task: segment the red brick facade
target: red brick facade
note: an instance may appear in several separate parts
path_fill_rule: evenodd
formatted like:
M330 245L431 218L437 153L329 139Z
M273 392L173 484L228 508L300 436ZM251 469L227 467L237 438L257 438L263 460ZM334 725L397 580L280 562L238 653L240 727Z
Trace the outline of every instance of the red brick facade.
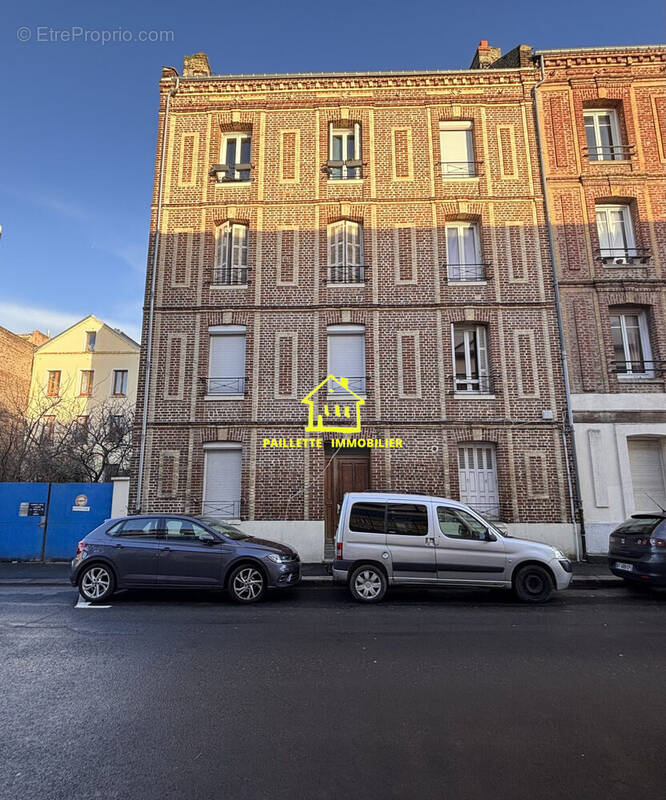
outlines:
M7 410L8 412L25 411L28 404L34 352L37 347L49 339L38 331L28 334L15 334L4 328L0 327L0 351L2 355L2 360L0 364L0 410Z
M459 446L468 443L487 443L495 451L500 518L508 522L565 524L571 520L562 425L565 403L551 267L536 144L532 91L541 74L521 50L519 62L500 68L412 74L249 76L208 76L205 61L188 62L183 78L168 68L163 71L146 303L148 309L153 249L158 241L153 342L142 497L138 499L136 464L129 507L162 511L200 511L204 489L204 444L236 441L242 449L241 516L249 520L324 520L326 449L264 449L263 438L302 437L308 412L299 400L327 376L327 325L364 325L366 393L361 437L402 437L403 449L372 449L369 456L370 488L428 493L457 498L460 494ZM210 326L246 326L245 390L239 399L207 399ZM327 286L327 227L340 219L362 224L365 280L357 285ZM456 391L451 335L455 325L483 326L487 337L489 385L482 393ZM225 222L249 225L248 286L214 284L215 228ZM484 274L474 281L450 280L445 226L455 222L476 222ZM471 122L475 175L458 179L446 175L440 143L440 124ZM328 175L330 126L360 131L363 179L335 180ZM220 163L223 135L234 132L252 135L251 175L248 183L218 183L210 168ZM159 239L156 235L157 199L167 94L176 89L170 100ZM144 315L141 375L145 376L148 314ZM138 409L143 409L144 380L140 378Z

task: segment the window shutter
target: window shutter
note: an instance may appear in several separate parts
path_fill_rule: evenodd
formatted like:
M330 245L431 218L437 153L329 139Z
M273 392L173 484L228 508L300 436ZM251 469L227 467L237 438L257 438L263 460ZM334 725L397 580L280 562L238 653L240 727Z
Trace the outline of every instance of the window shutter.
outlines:
M361 159L361 154L362 150L361 145L361 124L357 122L354 125L354 157L357 161Z
M483 326L477 326L476 331L479 378L483 378L487 379L489 375L489 371L487 345L486 328ZM483 391L484 387L482 382L480 389Z
M240 516L241 482L241 466L242 452L241 448L225 449L213 449L205 451L205 480L203 509L205 513L231 518Z
M333 122L329 122L328 127L328 138L329 142L328 149L328 156L329 160L334 160L333 147Z
M233 225L232 232L232 267L242 267L247 266L248 236L248 227L245 225Z
M361 378L365 376L365 332L355 333L329 335L328 342L328 353L329 359L328 372L336 377ZM354 389L354 384L350 388Z
M245 374L245 334L210 335L209 378L242 378ZM231 395L239 392L229 391Z

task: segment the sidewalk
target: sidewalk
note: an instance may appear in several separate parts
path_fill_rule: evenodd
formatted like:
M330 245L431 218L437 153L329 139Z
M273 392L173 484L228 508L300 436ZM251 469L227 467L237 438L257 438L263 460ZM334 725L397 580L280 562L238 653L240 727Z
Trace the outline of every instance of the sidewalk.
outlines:
M69 585L69 562L51 562L47 563L31 562L0 562L0 585L34 585L38 586L59 585ZM606 556L590 556L588 562L574 562L572 586L579 588L605 588L613 586L622 586L622 580L612 575L608 569ZM332 582L330 575L330 562L302 564L303 584L307 586L328 584Z

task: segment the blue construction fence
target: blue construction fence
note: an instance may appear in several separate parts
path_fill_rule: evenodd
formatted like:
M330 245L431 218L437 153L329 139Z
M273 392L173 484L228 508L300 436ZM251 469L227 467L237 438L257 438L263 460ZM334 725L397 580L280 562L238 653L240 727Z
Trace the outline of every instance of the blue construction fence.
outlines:
M113 483L0 483L0 560L70 560L75 553L77 542L111 515Z

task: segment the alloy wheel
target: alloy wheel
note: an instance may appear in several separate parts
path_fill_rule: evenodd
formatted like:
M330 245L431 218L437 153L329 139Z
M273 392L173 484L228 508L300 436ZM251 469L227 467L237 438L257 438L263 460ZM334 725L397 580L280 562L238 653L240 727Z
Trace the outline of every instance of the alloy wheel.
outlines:
M100 566L90 568L85 574L81 582L81 590L83 594L87 599L94 600L100 599L108 591L111 584L111 576L106 568Z
M361 598L369 600L376 598L380 593L382 589L382 582L380 576L373 570L363 570L356 576L354 584L356 591Z
M262 575L257 568L247 567L239 571L233 580L233 591L239 599L246 601L251 601L257 599L260 595L263 588L264 580Z

